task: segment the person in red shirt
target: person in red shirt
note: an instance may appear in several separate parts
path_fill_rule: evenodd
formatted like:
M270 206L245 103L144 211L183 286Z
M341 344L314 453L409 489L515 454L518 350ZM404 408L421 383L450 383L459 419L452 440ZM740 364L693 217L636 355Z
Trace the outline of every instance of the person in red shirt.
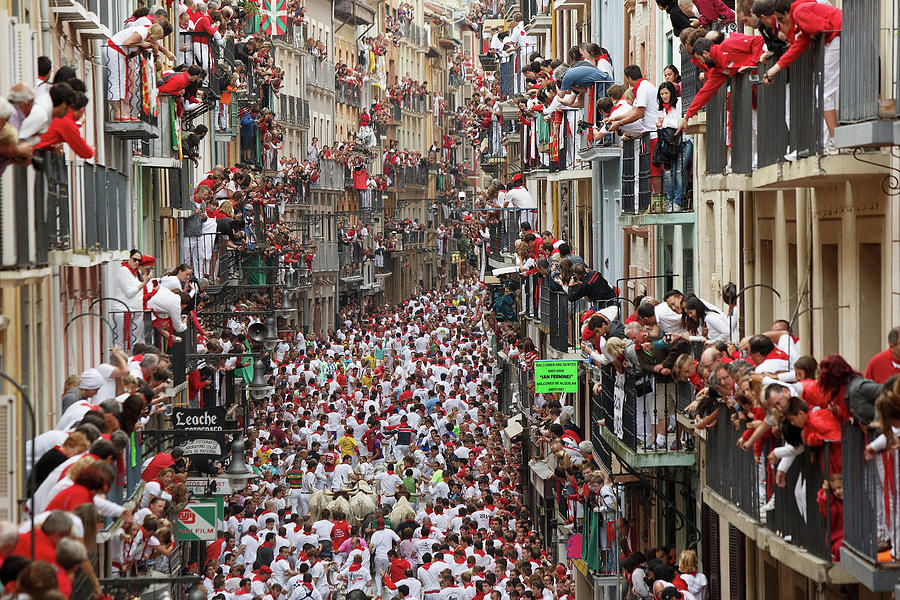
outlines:
M340 512L335 512L334 517L333 527L331 532L332 546L333 549L337 550L350 536L351 525L346 521L344 513Z
M62 117L53 118L47 130L42 136L35 149L50 149L63 142L69 145L80 158L87 159L94 157L94 151L86 142L80 134L80 125L78 121L84 116L85 108L88 103L88 96L81 92L76 92L74 101L69 112Z
M70 516L63 511L52 511L34 533L34 560L42 560L55 564L56 558L56 546L61 539L70 535L73 524ZM18 542L11 554L31 557L32 532L30 531L19 535Z
M883 383L893 375L900 374L900 326L891 329L888 334L888 348L872 357L868 363L863 376L878 383Z
M734 33L717 43L707 38L697 39L692 46L692 54L708 66L707 81L695 96L679 125L679 131L683 131L687 126L688 122L716 93L729 77L745 70L753 68L760 62L764 49L764 41L762 37Z
M104 462L99 461L83 469L76 478L74 484L60 491L47 505L46 510L56 510L71 511L83 504L92 504L95 494L103 494L107 492L115 476L111 466Z
M204 71L199 65L191 65L187 70L165 74L160 79L158 85L158 93L168 95L178 95L182 94L189 84L196 82L204 77Z
M769 68L765 75L765 83L772 83L774 76L788 66L802 54L809 45L813 37L824 35L825 47L824 54L823 115L829 134L829 138L833 138L837 122L836 108L840 81L840 33L842 25L842 10L828 3L820 3L813 0L776 0L774 4L774 17L777 22L779 30L785 33L789 47L776 64Z

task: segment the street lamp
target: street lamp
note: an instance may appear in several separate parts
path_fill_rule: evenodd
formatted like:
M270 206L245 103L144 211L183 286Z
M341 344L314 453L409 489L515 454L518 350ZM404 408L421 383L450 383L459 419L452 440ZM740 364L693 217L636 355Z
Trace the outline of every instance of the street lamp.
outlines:
M248 467L246 461L246 444L242 437L233 439L231 446L231 459L227 468L222 476L227 479L232 490L239 490L246 486L249 482L258 476Z
M280 340L277 334L277 321L275 316L269 316L266 321L266 336L262 341L263 345L270 350L274 349L279 344Z
M273 386L267 384L264 378L264 365L261 358L256 358L254 365L254 376L252 382L247 386L247 390L254 399L264 399L268 394L274 390Z
M282 302L280 307L275 311L277 315L289 320L290 320L294 317L296 313L296 309L291 303L288 297L287 289L282 294Z

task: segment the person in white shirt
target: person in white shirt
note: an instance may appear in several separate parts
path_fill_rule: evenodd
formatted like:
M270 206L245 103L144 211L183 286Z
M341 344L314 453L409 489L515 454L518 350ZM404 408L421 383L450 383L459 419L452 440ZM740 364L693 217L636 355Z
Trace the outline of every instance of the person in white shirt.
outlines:
M342 578L346 579L348 592L355 590L367 591L368 585L372 578L368 569L363 568L362 562L364 558L359 554L355 554L352 559L341 571Z

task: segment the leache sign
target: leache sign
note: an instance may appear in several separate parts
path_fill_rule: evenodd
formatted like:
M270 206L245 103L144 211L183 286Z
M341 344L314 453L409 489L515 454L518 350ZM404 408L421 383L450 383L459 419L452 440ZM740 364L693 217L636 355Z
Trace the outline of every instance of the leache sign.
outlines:
M579 360L574 360L539 360L534 362L535 388L535 393L543 394L548 393L578 393L578 366Z

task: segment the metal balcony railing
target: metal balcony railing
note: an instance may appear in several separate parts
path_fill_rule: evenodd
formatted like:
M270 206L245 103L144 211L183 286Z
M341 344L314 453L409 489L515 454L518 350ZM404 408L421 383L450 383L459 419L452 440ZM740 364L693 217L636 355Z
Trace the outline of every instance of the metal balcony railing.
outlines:
M317 252L313 260L313 272L332 271L337 271L339 268L338 243L333 241L320 241L316 243L317 248Z
M332 159L319 159L319 168L320 172L317 180L310 183L310 188L318 190L341 190L345 189L344 167L336 161Z
M651 166L650 133L646 132L639 138L622 139L622 209L624 213L644 213L651 205L651 189L650 180Z
M8 247L0 244L0 266L24 266L46 264L48 260L48 251L71 249L69 173L64 154L39 151L34 154L43 164L42 169L38 170L15 164L7 169L10 174L0 187L0 197L9 200L12 211L0 212L0 231L14 242ZM29 171L33 171L34 183L29 186Z
M799 158L821 154L823 150L823 114L824 42L818 38L813 40L808 49L784 71L780 72L772 85L758 85L749 79L757 75L747 72L733 76L718 91L706 106L706 169L708 173L722 173L728 171L747 174L755 168L783 162L788 148ZM753 134L753 91L755 86L756 92L757 114L766 116L757 120L757 133ZM772 64L771 60L760 65L759 72L763 73ZM786 114L786 104L790 107L790 114ZM729 137L729 119L732 133Z
M731 421L732 410L720 403L717 423L706 430L706 485L753 519L764 522L767 528L781 535L795 545L826 561L831 560L830 519L823 514L831 510L831 497L822 493L822 484L829 476L831 453L843 451L845 537L848 530L865 533L855 540L864 546L874 561L874 550L877 537L872 527L876 520L871 511L874 489L865 486L873 481L874 468L868 471L862 461L863 433L858 441L851 439L848 453L848 437L836 444L828 443L815 448L806 447L787 470L784 487L775 485L775 469L765 459L776 444L773 440L762 440L757 448L745 451L736 446L737 442L748 435L743 420L737 428ZM774 508L765 512L760 508L774 497ZM854 523L864 524L864 529L854 529Z
M401 165L394 168L394 186L401 188L408 185L421 185L423 186L428 184L428 167L420 165L411 166Z
M152 91L157 85L156 76L152 56L148 51L142 51L134 54L124 51L127 56L122 54L123 50L104 44L102 50L104 57L104 85L106 96L104 121L107 125L114 124L119 129L140 129L140 123L153 127L157 125L158 108L155 102L150 102ZM119 102L125 119L119 119L114 109ZM145 137L140 134L130 137ZM119 131L114 131L115 136Z
M401 107L414 112L425 113L429 111L429 95L411 95L411 94L404 97L401 101Z
M875 437L873 432L866 433L850 423L842 426L841 443L843 487L843 540L842 563L848 550L854 555L854 561L860 561L872 571L882 568L893 570L893 582L899 573L895 562L890 561L891 555L895 557L900 553L897 548L879 553L879 538L890 540L896 545L900 517L897 513L898 504L896 491L897 471L900 460L900 452L888 450L883 454L876 454L872 460L865 460L864 455L865 446ZM892 589L893 585L879 586L884 590ZM879 563L892 562L888 566Z
M233 70L235 60L233 39L223 40L217 40L207 33L194 31L180 33L178 57L183 65L198 65L202 67L205 73L203 87L211 95L216 97L220 94ZM180 50L184 46L187 50ZM225 62L220 64L220 59Z
M684 451L679 432L668 433L669 418L675 416L678 406L686 405L694 392L690 384L673 382L670 377L658 377L646 372L619 372L611 365L601 367L601 392L597 400L604 426L620 440L631 451L640 453L655 452ZM664 438L666 443L655 444Z
M310 55L306 55L303 59L306 71L307 83L325 90L335 91L335 81L334 62L327 60L322 60Z
M364 211L379 212L383 211L384 206L383 201L383 192L379 190L366 189L368 190L359 190L359 208Z
M614 82L597 82L584 94L584 107L577 112L579 121L589 125L602 126L602 117L598 114L596 106L597 101L606 96L608 88ZM591 148L601 146L611 146L616 142L615 135L611 134L600 137L595 137L590 127L580 127L576 121L576 125L573 129L574 135L578 136L578 151L583 152Z
M361 100L361 87L357 84L345 81L337 80L335 83L335 92L337 102L350 105L359 108Z

